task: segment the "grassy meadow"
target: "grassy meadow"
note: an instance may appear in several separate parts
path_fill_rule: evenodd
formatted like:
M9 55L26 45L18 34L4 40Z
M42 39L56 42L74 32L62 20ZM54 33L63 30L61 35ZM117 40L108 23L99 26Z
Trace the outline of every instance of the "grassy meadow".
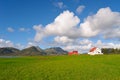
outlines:
M0 58L0 80L120 80L120 55L98 55L94 56L86 55L70 56L64 55L66 56L34 56L24 57L20 57Z

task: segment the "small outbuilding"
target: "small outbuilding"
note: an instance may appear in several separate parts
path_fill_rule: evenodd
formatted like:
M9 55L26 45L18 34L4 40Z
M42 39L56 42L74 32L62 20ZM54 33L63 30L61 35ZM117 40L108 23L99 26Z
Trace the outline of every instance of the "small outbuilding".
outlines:
M68 55L78 55L78 51L70 51L72 52L68 52Z
M88 53L90 55L103 54L101 50L102 49L96 48L98 47L93 47L93 49L92 47Z

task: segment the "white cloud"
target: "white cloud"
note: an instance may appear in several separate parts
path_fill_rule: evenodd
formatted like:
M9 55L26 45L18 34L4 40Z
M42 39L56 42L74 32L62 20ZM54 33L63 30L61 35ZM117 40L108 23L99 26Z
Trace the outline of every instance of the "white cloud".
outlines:
M78 53L88 52L91 47L93 47L94 43L93 45L93 42L87 39L82 39L84 40L76 40L75 42L75 40L70 44L66 44L64 47L65 50L69 51L76 50L80 52Z
M32 42L28 42L27 46L25 48L31 47L32 46L38 46L39 44L33 41Z
M0 47L14 47L14 45L11 41L2 39L0 39Z
M14 48L20 49L21 50L25 48L25 45L23 45L19 43L15 44L14 43Z
M89 39L86 39L79 41L80 46L81 45L85 45L92 44L92 41L88 40Z
M118 34L119 34L120 30L120 14L119 12L115 12L111 11L112 10L108 7L106 8L102 8L98 10L97 14L90 16L89 16L85 19L84 23L81 23L80 26L80 32L81 32L83 37L88 37L97 36L95 35L101 34L107 38L108 37L120 37Z
M19 28L19 31L23 32L27 30L24 28Z
M80 54L81 53L88 52L92 46L91 45L91 44L87 45L68 45L64 46L64 48L62 49L69 51L77 50Z
M68 11L68 10L66 11L65 11L55 18L54 22L50 24L48 24L45 28L46 32L50 34L57 35L62 35L60 36L65 35L72 36L73 35L72 31L73 33L74 27L78 26L77 25L80 21L80 19L76 16L74 16L74 13Z
M61 9L62 9L66 8L66 4L65 6L63 2L57 2L53 4L55 5L55 6Z
M10 40L0 39L0 48L3 47L13 47L18 49L22 49L26 46L19 44L15 44L11 41Z
M69 38L65 36L60 36L62 37L58 36L54 38L54 40L55 42L65 44L73 42L73 39L69 39Z
M83 5L81 5L77 7L76 12L78 14L79 14L84 10L85 6Z
M37 29L36 30L34 25L34 28L36 31L37 32L35 37L35 41L40 41L45 36L52 36L50 35L59 36L67 36L65 37L76 39L74 38L89 37L87 38L96 36L100 34L104 36L106 38L116 37L120 37L120 14L119 12L115 12L111 11L111 10L108 6L107 8L103 8L99 9L97 13L91 16L89 16L85 19L83 23L80 23L80 21L80 20L76 15L75 17L74 13L67 10L68 11L65 11L59 15L55 18L54 22L53 22L49 24L44 27L40 25L36 26L36 28L39 28ZM78 28L78 26L79 22L80 24Z
M54 43L57 44L62 45L64 49L68 50L72 50L76 49L80 51L81 53L82 51L84 52L88 51L90 48L94 46L101 47L101 48L104 47L111 48L109 47L116 48L120 48L120 44L108 43L103 43L100 40L95 43L89 40L90 39L89 38L94 37L98 35L104 36L104 38L120 38L120 13L118 12L114 12L108 7L106 8L102 8L98 10L96 14L86 17L83 23L80 23L80 19L76 16L75 17L74 13L67 10L62 13L56 17L54 21L49 24L45 26L40 25L36 25L33 27L36 32L36 34L34 40L38 42L39 42L44 38L50 36L54 36ZM86 38L86 37L89 39L80 40L81 39Z
M110 29L104 32L104 38L120 38L120 26L117 28Z
M78 41L78 44L74 44L74 42L70 45L66 44L63 48L68 51L77 50L79 51L79 53L89 52L89 51L92 47L105 48L115 48L116 50L116 48L120 49L120 43L116 44L111 42L106 43L108 42L104 43L100 40L99 39L96 43L89 40L85 40L87 39ZM86 41L87 41L87 42L86 43ZM80 43L80 44L79 45L79 43ZM84 44L81 44L82 43Z
M9 32L14 32L14 29L10 27L8 27L7 30Z
M25 31L25 28L20 28L19 30L21 31Z
M45 30L42 25L34 25L33 28L36 32L36 34L34 40L34 41L38 42L42 40L46 35L46 34Z
M29 28L25 28L21 27L20 29L19 27L19 31L23 32L27 32L31 30Z
M39 41L38 42L42 40L43 37L48 36L54 35L55 36L63 36L72 37L76 37L75 34L76 36L76 31L75 31L77 26L80 21L80 19L76 16L73 15L75 14L71 12L67 10L68 11L65 11L55 18L54 22L53 22L49 24L44 27L41 25L37 25L33 27L36 31L35 40L35 41Z
M100 40L99 39L96 43L96 44L93 45L98 46L100 47L98 48L119 48L120 50L120 43L116 44L111 42L107 43L104 43Z

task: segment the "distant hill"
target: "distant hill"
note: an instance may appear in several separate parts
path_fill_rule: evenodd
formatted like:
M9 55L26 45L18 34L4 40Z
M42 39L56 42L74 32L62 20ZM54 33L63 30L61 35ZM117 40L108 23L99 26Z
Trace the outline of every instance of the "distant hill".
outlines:
M37 46L33 46L31 47L26 48L22 50L20 50L15 48L9 47L0 48L0 56L31 56L44 55L63 55L68 53L68 52L59 47L56 47L48 48L44 50L40 48Z
M20 51L20 55L26 55L24 56L30 55L28 56L35 55L45 55L47 54L43 51L45 50L43 50L37 46L33 46L28 48L27 48Z
M47 54L48 55L56 55L67 54L68 52L59 47L51 47L53 48L48 48L44 50Z
M17 54L21 51L20 50L12 47L3 47L5 48L0 48L0 55L3 55L1 56L6 55L19 55Z

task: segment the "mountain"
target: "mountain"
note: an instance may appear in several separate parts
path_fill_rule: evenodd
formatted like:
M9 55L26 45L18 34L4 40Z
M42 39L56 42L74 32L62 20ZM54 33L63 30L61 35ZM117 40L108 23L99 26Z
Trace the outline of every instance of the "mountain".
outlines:
M43 50L37 46L34 46L21 50L19 55L23 55L27 56L27 55L31 56L36 55L45 55L47 54L43 51L45 50Z
M22 50L16 49L17 48L8 47L0 48L0 56L31 56L44 55L61 55L69 53L68 52L59 47L56 47L48 48L44 50L40 48L37 46L31 46L33 47L26 48Z
M48 48L44 50L47 54L48 55L56 55L67 54L68 52L59 47L51 47L53 48Z
M0 48L0 55L3 55L1 56L6 55L17 55L18 54L20 50L17 49L12 47L2 47L4 48Z

